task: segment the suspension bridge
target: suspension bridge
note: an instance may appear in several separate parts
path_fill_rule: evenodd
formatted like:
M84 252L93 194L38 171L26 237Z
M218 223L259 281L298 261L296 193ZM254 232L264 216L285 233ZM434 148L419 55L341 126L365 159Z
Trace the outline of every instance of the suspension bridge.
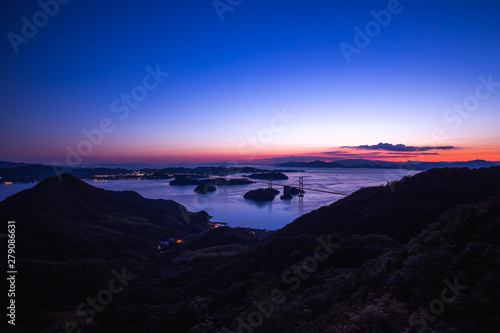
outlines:
M248 179L251 181L255 183L261 183L268 184L269 187L276 186L281 186L286 187L297 188L300 192L304 190L320 192L345 196L348 196L349 194L319 189L315 189L306 187L303 187L299 180L299 186L294 186L290 184L282 184L276 183L269 181L259 181L251 179Z
M306 187L303 186L303 177L299 177L299 182L298 187L290 184L286 184L274 183L272 179L266 181L262 180L258 180L246 178L226 178L226 176L217 176L207 175L208 178L217 178L232 179L239 180L250 181L254 183L258 183L267 184L270 189L273 186L281 186L285 188L296 188L299 192L299 197L303 197L304 190L313 191L337 195L348 196L349 194L342 193L338 192L312 188Z

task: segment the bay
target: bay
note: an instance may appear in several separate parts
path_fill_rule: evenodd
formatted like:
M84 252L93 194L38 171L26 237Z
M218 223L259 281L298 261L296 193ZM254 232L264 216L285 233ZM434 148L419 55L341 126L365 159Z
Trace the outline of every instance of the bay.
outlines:
M212 216L212 221L224 222L233 227L239 226L272 230L279 229L304 214L343 198L344 196L307 190L302 200L296 196L291 200L281 200L279 193L272 202L256 202L242 198L247 191L259 188L266 188L267 184L258 184L227 186L217 186L217 191L206 194L198 194L193 191L195 186L169 186L169 180L110 180L108 181L86 181L87 183L100 188L117 191L132 190L147 198L158 199L171 199L183 205L190 211L205 211ZM289 179L276 181L273 187L283 192L283 187L275 184L298 186L300 176L304 178L304 188L310 188L349 194L363 187L384 185L389 181L397 180L407 175L415 175L418 171L395 169L305 168L305 172L290 172L286 173ZM0 200L35 185L27 184L0 185ZM231 176L235 178L243 175L239 174Z

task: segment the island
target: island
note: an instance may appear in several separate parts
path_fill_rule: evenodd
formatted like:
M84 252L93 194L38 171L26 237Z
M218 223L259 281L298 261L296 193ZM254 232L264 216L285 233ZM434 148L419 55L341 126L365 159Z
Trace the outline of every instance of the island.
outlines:
M168 183L173 186L190 185L197 185L201 184L201 181L197 179L193 179L185 176L180 176L182 177L178 177Z
M281 196L280 197L281 200L290 200L294 197L289 193L285 194Z
M259 188L259 189L248 191L244 196L245 200L246 199L257 201L273 201L276 195L280 193L278 190L270 188L266 188L266 189Z
M275 180L286 180L290 178L284 174L280 172L268 172L266 173L262 173L252 174L247 177L251 179L255 179L270 180L268 179Z
M300 192L305 193L305 191L303 190L299 190L299 189L295 187L291 187L290 192L290 194L295 195L301 194L300 193Z
M194 191L199 194L205 194L216 191L217 189L215 185L214 184L214 180L210 179L206 179L208 180L201 180L199 186L198 184L194 190Z

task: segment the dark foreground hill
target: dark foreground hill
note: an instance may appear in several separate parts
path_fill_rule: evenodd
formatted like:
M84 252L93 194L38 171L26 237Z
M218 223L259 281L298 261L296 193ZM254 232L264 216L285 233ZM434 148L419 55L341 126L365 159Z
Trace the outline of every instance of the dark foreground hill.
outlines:
M66 331L97 332L481 332L496 332L499 326L500 294L500 167L485 169L449 169L431 170L386 186L362 189L335 203L307 214L270 236L257 235L254 231L224 228L205 231L203 213L189 214L195 229L183 231L182 213L177 214L172 202L153 202L132 193L108 193L69 178L66 187L58 185L53 178L0 203L0 214L3 220L15 218L19 245L19 274L18 332L62 332ZM185 232L182 244L170 239L168 245L159 245L158 252L147 251L170 233Z
M146 199L133 191L116 192L96 188L68 174L63 174L60 178L56 177L48 178L33 188L14 195L0 202L0 211L2 218L16 221L18 242L25 242L26 246L19 246L18 255L32 259L73 259L94 256L116 258L124 251L141 249L147 240L181 238L185 233L196 232L208 228L208 214L204 212L194 214L186 211L185 207L170 200L156 200Z

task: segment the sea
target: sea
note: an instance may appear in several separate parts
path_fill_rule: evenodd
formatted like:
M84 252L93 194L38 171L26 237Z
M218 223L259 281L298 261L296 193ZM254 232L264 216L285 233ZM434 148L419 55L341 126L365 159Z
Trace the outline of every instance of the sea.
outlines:
M130 190L135 191L147 198L156 199L171 199L183 205L191 212L205 211L212 217L211 221L218 222L225 222L232 227L246 227L271 230L279 229L290 223L300 216L341 199L343 195L307 190L302 198L295 196L290 200L281 200L279 193L272 202L256 202L242 198L247 191L259 188L267 188L268 184L258 183L247 185L217 186L217 191L206 194L198 194L193 191L195 186L169 186L169 180L110 180L86 181L91 185L108 190L119 191ZM302 172L283 171L290 179L273 181L273 188L283 191L283 187L279 184L299 187L299 177L303 177L303 187L308 188L350 194L364 187L384 185L391 181L398 180L407 175L414 175L420 171L397 169L328 168L304 168ZM36 184L20 184L0 185L0 201L20 191L33 187ZM230 176L236 178L243 176L242 173Z

